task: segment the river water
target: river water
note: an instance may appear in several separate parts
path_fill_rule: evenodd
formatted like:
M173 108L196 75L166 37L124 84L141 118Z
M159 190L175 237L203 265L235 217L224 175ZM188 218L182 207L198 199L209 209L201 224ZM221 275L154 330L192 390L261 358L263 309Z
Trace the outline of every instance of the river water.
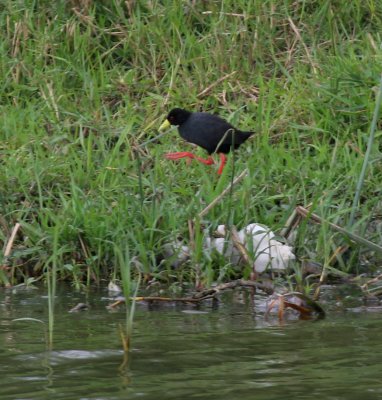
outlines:
M126 364L119 336L119 325L125 323L124 307L110 310L105 307L109 304L106 290L93 290L85 296L63 286L56 299L56 311L54 345L52 350L47 350L44 324L34 321L13 321L18 318L34 318L48 323L46 289L28 290L1 289L0 298L0 399L103 399L107 400L132 399L241 399L382 399L382 314L377 307L374 312L362 312L362 309L329 311L326 319L315 321L301 321L294 319L281 324L274 318L266 320L249 299L241 293L225 296L218 306L208 302L197 308L193 306L166 304L157 305L137 304L132 349ZM73 313L67 312L79 302L87 302L91 306L88 311Z

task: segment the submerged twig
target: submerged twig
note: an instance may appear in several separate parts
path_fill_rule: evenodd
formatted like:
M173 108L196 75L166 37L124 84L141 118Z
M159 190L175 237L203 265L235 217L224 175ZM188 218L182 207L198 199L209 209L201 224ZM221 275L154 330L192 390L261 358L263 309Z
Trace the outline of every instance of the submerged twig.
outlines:
M215 298L222 292L226 290L234 289L239 287L243 287L259 289L268 295L272 295L274 293L274 289L271 286L254 281L241 279L229 282L218 285L212 288L209 288L197 293L190 297L181 297L177 298L156 296L145 296L133 297L129 300L152 302L156 301L161 302L173 302L192 303L196 303L210 299ZM125 302L124 299L119 299L108 307L113 308L120 304Z

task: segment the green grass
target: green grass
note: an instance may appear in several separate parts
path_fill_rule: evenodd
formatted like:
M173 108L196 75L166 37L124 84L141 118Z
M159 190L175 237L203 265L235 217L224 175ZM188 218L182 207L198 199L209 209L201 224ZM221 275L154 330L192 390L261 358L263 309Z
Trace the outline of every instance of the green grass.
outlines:
M163 244L179 236L188 241L188 222L227 186L231 179L229 168L221 178L203 164L167 161L162 157L166 152L179 150L184 146L175 131L142 149L137 147L157 134L157 128L172 106L216 112L243 128L256 131L257 135L236 153L236 174L248 166L250 173L234 190L232 210L223 200L201 221L211 228L230 219L239 227L254 221L266 224L276 231L281 228L296 205L314 203L314 211L330 221L346 226L363 160L375 104L375 91L382 68L381 34L382 30L382 12L378 1L224 1L76 1L60 2L9 0L0 4L0 63L1 83L0 166L1 243L5 243L15 222L22 222L22 232L15 243L7 274L12 283L43 275L54 257L57 279L70 279L76 286L120 275L118 256L126 252L121 243L129 247L129 255L138 257L142 274L157 273L157 257ZM380 216L381 148L381 127L379 122L353 230L363 234L369 221ZM343 238L326 227L311 230L302 224L296 243L296 254L326 263L334 246L343 243ZM206 282L224 278L202 254L198 236L193 260L200 265L202 277ZM168 273L191 282L197 272L193 263L188 270ZM233 75L212 87L207 96L199 93L234 70ZM368 232L368 240L381 240L379 233Z

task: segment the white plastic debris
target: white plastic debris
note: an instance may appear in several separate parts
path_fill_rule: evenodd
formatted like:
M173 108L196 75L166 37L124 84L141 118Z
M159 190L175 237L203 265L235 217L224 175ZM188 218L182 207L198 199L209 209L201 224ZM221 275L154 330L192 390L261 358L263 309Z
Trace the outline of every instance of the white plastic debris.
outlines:
M162 248L162 255L165 260L170 260L170 266L176 269L179 267L189 259L190 251L188 246L183 245L181 241L176 240L172 242L164 244Z
M288 266L289 262L295 259L295 255L293 254L292 247L288 246L277 240L275 234L267 227L253 222L238 232L239 240L245 247L254 261L253 267L256 272L261 273L267 269L278 271L285 270ZM205 242L207 250L215 250L229 259L233 265L239 265L242 258L241 254L233 244L228 235L228 238L215 238L207 237ZM219 225L217 229L218 234L226 236L225 225Z
M278 240L273 232L266 226L255 223L251 223L237 233L241 243L244 245L252 259L254 260L253 267L254 271L261 273L268 269L275 271L285 270L288 266L290 261L295 260L295 256L290 246L284 244ZM225 237L212 237L207 235L204 240L204 249L206 253L210 253L215 250L226 257L234 265L240 265L242 260L242 256L233 243L229 234L226 233L225 225L219 225L217 229L217 234ZM177 268L189 259L190 249L179 241L174 242L163 245L163 257L170 260L172 267Z
M114 294L121 293L122 291L121 287L116 283L114 281L110 281L108 285L108 290L110 294Z

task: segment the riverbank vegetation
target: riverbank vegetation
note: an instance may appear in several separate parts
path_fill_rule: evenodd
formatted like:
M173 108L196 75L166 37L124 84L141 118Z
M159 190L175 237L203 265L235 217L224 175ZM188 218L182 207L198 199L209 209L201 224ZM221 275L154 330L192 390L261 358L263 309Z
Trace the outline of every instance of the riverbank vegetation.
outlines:
M377 123L375 140L354 222L349 226L352 204L366 149L382 67L382 12L377 1L200 1L105 1L75 0L64 2L31 1L5 1L0 7L1 47L0 205L0 241L3 247L1 283L7 285L36 280L66 279L78 286L121 278L121 269L128 265L129 277L151 276L169 285L175 281L194 283L197 277L205 285L229 279L233 270L203 255L201 226L212 232L219 224L234 224L241 228L252 222L263 223L279 233L297 205L311 206L310 210L326 220L340 225L377 244L381 244L381 125ZM174 130L156 141L157 129L169 110L175 106L218 113L236 126L257 132L235 155L234 172L231 158L222 176L217 175L214 166L165 160L164 153L187 148ZM304 222L296 227L293 243L298 259L331 266L343 273L376 272L382 257L366 247L355 245L325 224L314 226ZM180 239L190 245L189 221L195 222L190 262L175 270L167 267L160 258L164 244ZM249 172L233 191L200 220L196 216L246 167ZM9 254L5 250L13 229L18 222L20 226ZM348 250L333 263L333 254L342 245L351 246ZM293 272L300 271L301 263L297 261Z

